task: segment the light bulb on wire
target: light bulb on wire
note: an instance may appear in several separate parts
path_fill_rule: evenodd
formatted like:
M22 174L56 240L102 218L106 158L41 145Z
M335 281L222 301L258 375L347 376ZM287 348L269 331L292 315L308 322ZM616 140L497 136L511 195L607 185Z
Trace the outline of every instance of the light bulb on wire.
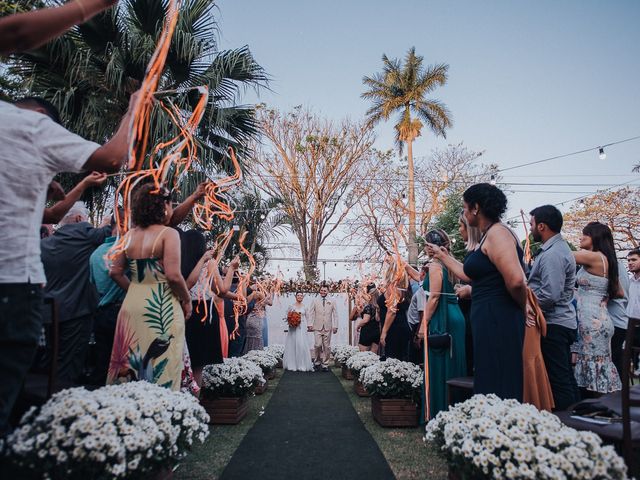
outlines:
M605 152L603 147L599 147L599 159L604 161L605 159L606 161L607 156Z
M490 184L492 185L496 185L497 181L496 183L496 177L495 175L491 175L490 180Z

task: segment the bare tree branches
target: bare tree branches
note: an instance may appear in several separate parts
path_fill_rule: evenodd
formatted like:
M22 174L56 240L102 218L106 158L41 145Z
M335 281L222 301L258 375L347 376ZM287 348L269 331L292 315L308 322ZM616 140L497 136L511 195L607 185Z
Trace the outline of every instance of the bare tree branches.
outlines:
M583 227L591 221L598 221L609 226L612 231L617 250L624 251L639 247L640 241L640 188L636 187L626 187L613 191L599 192L574 205L564 217L564 230L568 239L577 245L579 241Z
M321 118L309 110L298 107L287 113L280 112L262 107L257 114L267 143L261 147L249 167L257 187L269 195L283 200L282 208L289 218L292 230L298 239L305 265L305 276L309 280L315 277L319 248L340 225L356 202L357 194L353 187L359 176L367 175L374 137L371 129L363 122L344 120L337 124Z
M400 250L408 251L410 239L407 223L409 216L407 197L406 164L393 162L391 152L378 152L369 168L375 171L374 178L358 184L357 207L352 211L355 226L347 236L349 240L365 245L360 252L362 256L378 260L382 260L387 252L392 250L394 234L401 240ZM476 165L475 160L483 154L469 150L462 143L455 145L450 145L447 149L434 151L431 156L416 163L416 215L422 234L426 232L438 215L444 211L447 197L462 191L471 184L489 180L495 166Z

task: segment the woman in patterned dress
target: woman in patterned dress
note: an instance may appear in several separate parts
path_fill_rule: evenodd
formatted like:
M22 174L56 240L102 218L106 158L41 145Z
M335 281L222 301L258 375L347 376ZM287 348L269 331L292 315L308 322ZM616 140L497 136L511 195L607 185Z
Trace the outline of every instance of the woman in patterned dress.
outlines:
M586 397L621 390L620 377L611 357L611 341L614 331L614 326L607 309L607 303L609 299L620 297L622 293L618 276L618 266L612 234L610 228L598 222L591 222L584 228L580 243L581 250L574 253L577 263L583 267L576 276L578 287L576 294L578 323L578 331L577 340L573 347L575 366L574 372L578 386Z
M118 317L107 382L112 384L135 380L144 380L164 386L179 391L184 363L183 356L185 345L185 318L191 317L192 307L190 295L180 269L180 242L178 232L165 226L172 213L170 192L163 188L159 189L153 184L144 184L133 194L132 220L135 227L128 232L126 249L115 256L110 274L114 281L127 292ZM125 273L128 267L130 279Z

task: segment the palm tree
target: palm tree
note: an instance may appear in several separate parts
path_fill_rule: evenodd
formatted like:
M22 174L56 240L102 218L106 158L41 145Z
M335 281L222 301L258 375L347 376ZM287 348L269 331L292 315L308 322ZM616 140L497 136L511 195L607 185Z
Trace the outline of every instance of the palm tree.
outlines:
M423 67L423 57L415 55L415 46L408 51L403 64L397 59L391 60L383 54L383 71L372 76L363 78L363 83L370 89L361 95L364 99L372 100L372 105L366 113L369 121L373 126L383 120L388 120L392 114L398 113L399 117L395 126L396 132L396 144L401 154L404 143L407 147L408 170L409 248L409 264L416 265L418 257L418 249L416 231L416 208L413 151L413 141L420 135L424 123L436 135L446 136L445 130L452 126L451 115L443 102L425 97L437 87L444 85L447 80L448 64L440 64Z
M167 0L121 0L116 7L99 15L42 48L10 58L8 75L20 78L31 94L46 97L59 108L66 127L88 139L101 142L110 137L127 108L129 95L140 85L162 29L168 5ZM218 29L214 17L215 9L214 0L184 0L180 8L180 14L158 90L171 92L169 96L186 115L197 103L198 95L194 88L203 85L209 86L208 105L196 136L201 170L215 170L229 167L224 153L230 145L241 151L259 132L253 106L238 106L239 95L248 87L260 88L267 85L268 76L256 62L247 46L233 50L218 51L216 39ZM156 105L151 122L150 145L174 137L178 130L163 110ZM28 0L29 6L58 4L63 0Z

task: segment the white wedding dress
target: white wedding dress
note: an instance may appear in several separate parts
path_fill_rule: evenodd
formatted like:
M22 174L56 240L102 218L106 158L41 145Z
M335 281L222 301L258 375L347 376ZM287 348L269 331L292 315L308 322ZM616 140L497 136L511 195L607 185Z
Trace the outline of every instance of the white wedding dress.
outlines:
M313 371L313 366L310 353L311 348L308 342L306 312L304 307L298 307L294 305L287 310L287 316L290 311L295 311L301 313L301 322L299 326L294 328L288 327L288 332L286 340L283 361L283 366L285 370L296 371Z

